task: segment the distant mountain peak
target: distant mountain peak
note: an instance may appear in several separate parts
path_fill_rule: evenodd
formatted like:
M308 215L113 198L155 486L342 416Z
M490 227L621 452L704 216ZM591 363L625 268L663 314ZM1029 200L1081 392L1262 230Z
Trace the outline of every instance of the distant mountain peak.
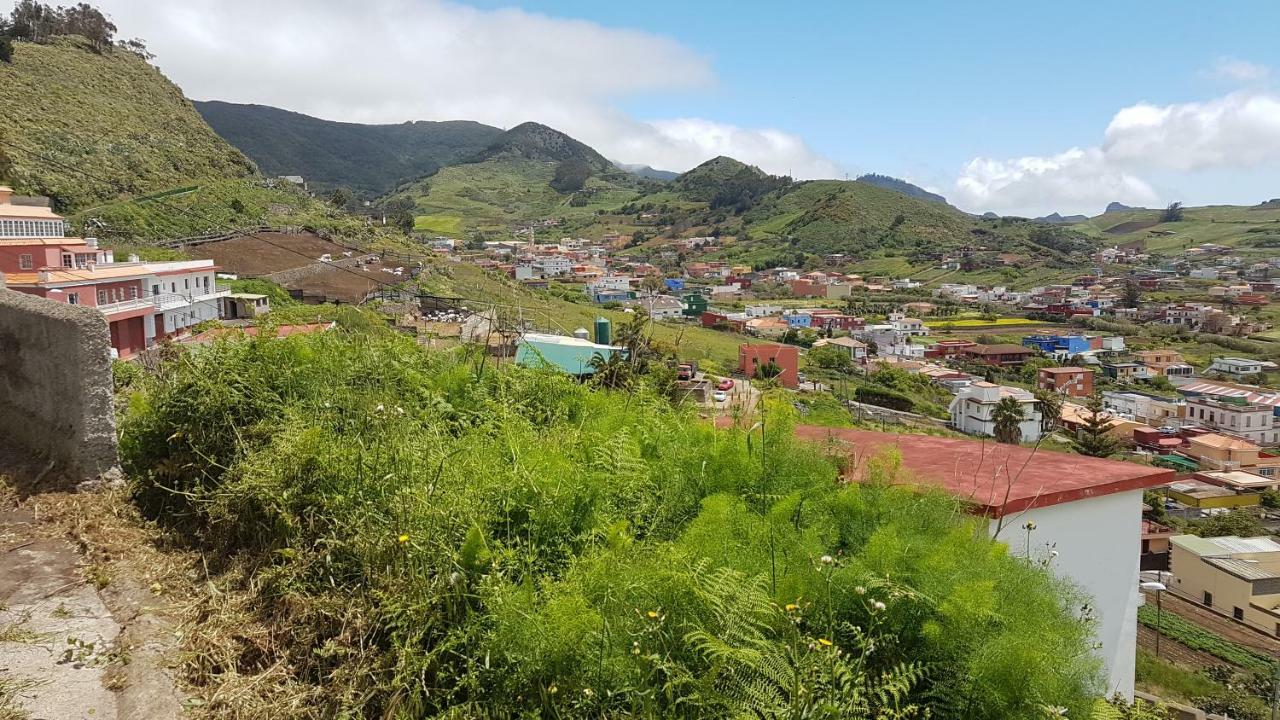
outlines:
M858 177L856 181L899 192L919 199L944 204L948 203L944 196L931 192L904 180L890 176L873 173L867 173Z
M1106 206L1104 213L1130 211L1128 210L1143 209L1129 206L1119 202L1113 201Z
M509 129L482 151L472 158L472 163L497 158L516 158L547 162L583 161L595 170L606 170L614 166L610 162L592 148L562 132L537 122L526 122Z
M1054 224L1072 224L1086 221L1089 219L1087 216L1078 214L1076 215L1064 216L1057 212L1055 212L1049 215L1034 218L1034 221L1043 223Z
M671 171L656 169L648 165L642 164L631 164L614 162L615 166L624 171L643 178L661 181L671 181L679 177L679 173Z

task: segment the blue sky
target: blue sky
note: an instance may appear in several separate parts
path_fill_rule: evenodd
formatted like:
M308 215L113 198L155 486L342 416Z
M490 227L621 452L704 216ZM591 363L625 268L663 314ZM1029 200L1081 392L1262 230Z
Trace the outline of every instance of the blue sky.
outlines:
M159 66L192 98L262 103L330 119L363 122L469 119L505 127L527 120L543 122L581 139L615 160L683 171L720 153L799 178L840 177L871 171L897 175L942 193L963 210L1035 215L1051 212L1098 214L1109 200L1153 206L1174 202L1251 204L1280 195L1280 45L1280 2L1255 0L1213 5L1201 2L839 2L805 3L543 0L327 0L186 0L99 0L126 36L147 38Z
M1209 100L1235 90L1232 82L1211 72L1220 59L1235 58L1265 67L1280 66L1280 45L1274 38L1280 23L1280 2L1246 2L1216 5L1199 2L897 2L759 3L654 1L639 3L546 0L515 3L526 10L666 35L708 58L718 80L708 91L678 92L623 98L618 104L641 119L694 115L749 127L775 127L796 134L847 172L876 171L906 175L946 191L960 166L977 156L1000 158L1056 154L1070 147L1099 145L1108 122L1119 109L1141 101L1159 105ZM1243 193L1235 202L1254 202L1280 193L1251 182L1235 188L1230 175L1217 174L1211 184ZM1166 182L1208 201L1231 200L1194 179L1158 174ZM479 2L478 7L508 7L510 2Z

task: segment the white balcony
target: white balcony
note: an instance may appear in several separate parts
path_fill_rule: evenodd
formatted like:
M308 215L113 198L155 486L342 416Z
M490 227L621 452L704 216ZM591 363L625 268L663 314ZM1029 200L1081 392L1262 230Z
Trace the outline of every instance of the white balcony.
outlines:
M123 312L154 307L156 306L153 297L143 297L114 303L96 305L96 309L103 314L108 316Z

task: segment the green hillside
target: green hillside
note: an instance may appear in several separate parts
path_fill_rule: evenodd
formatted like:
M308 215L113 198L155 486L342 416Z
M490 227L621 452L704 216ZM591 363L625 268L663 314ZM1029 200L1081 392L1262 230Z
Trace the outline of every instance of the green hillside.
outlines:
M473 156L499 138L502 130L471 121L424 122L372 125L329 121L272 107L211 101L194 103L203 118L222 137L254 160L265 175L301 175L314 187L343 186L374 195L385 194L401 184L435 172L439 168Z
M1273 201L1253 206L1211 206L1184 208L1182 221L1176 222L1161 222L1162 210L1136 209L1108 212L1072 227L1097 238L1107 245L1126 243L1141 240L1149 251L1171 255L1190 247L1206 243L1213 243L1235 248L1239 254L1274 254L1280 246L1280 204Z
M253 163L211 131L178 88L138 55L119 48L96 54L85 40L68 37L43 45L15 42L12 63L0 63L0 138L9 144L0 147L12 163L11 180L19 192L50 196L59 209L74 209L128 195L142 195L203 181L247 177L254 173Z

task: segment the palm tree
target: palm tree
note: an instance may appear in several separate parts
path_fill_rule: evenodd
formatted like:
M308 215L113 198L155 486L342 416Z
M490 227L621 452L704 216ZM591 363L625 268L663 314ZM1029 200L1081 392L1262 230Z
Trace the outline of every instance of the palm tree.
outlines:
M994 432L995 437L998 442L1010 444L1019 444L1022 436L1020 425L1025 419L1024 409L1021 403L1014 397L1003 397L996 405L993 412Z

